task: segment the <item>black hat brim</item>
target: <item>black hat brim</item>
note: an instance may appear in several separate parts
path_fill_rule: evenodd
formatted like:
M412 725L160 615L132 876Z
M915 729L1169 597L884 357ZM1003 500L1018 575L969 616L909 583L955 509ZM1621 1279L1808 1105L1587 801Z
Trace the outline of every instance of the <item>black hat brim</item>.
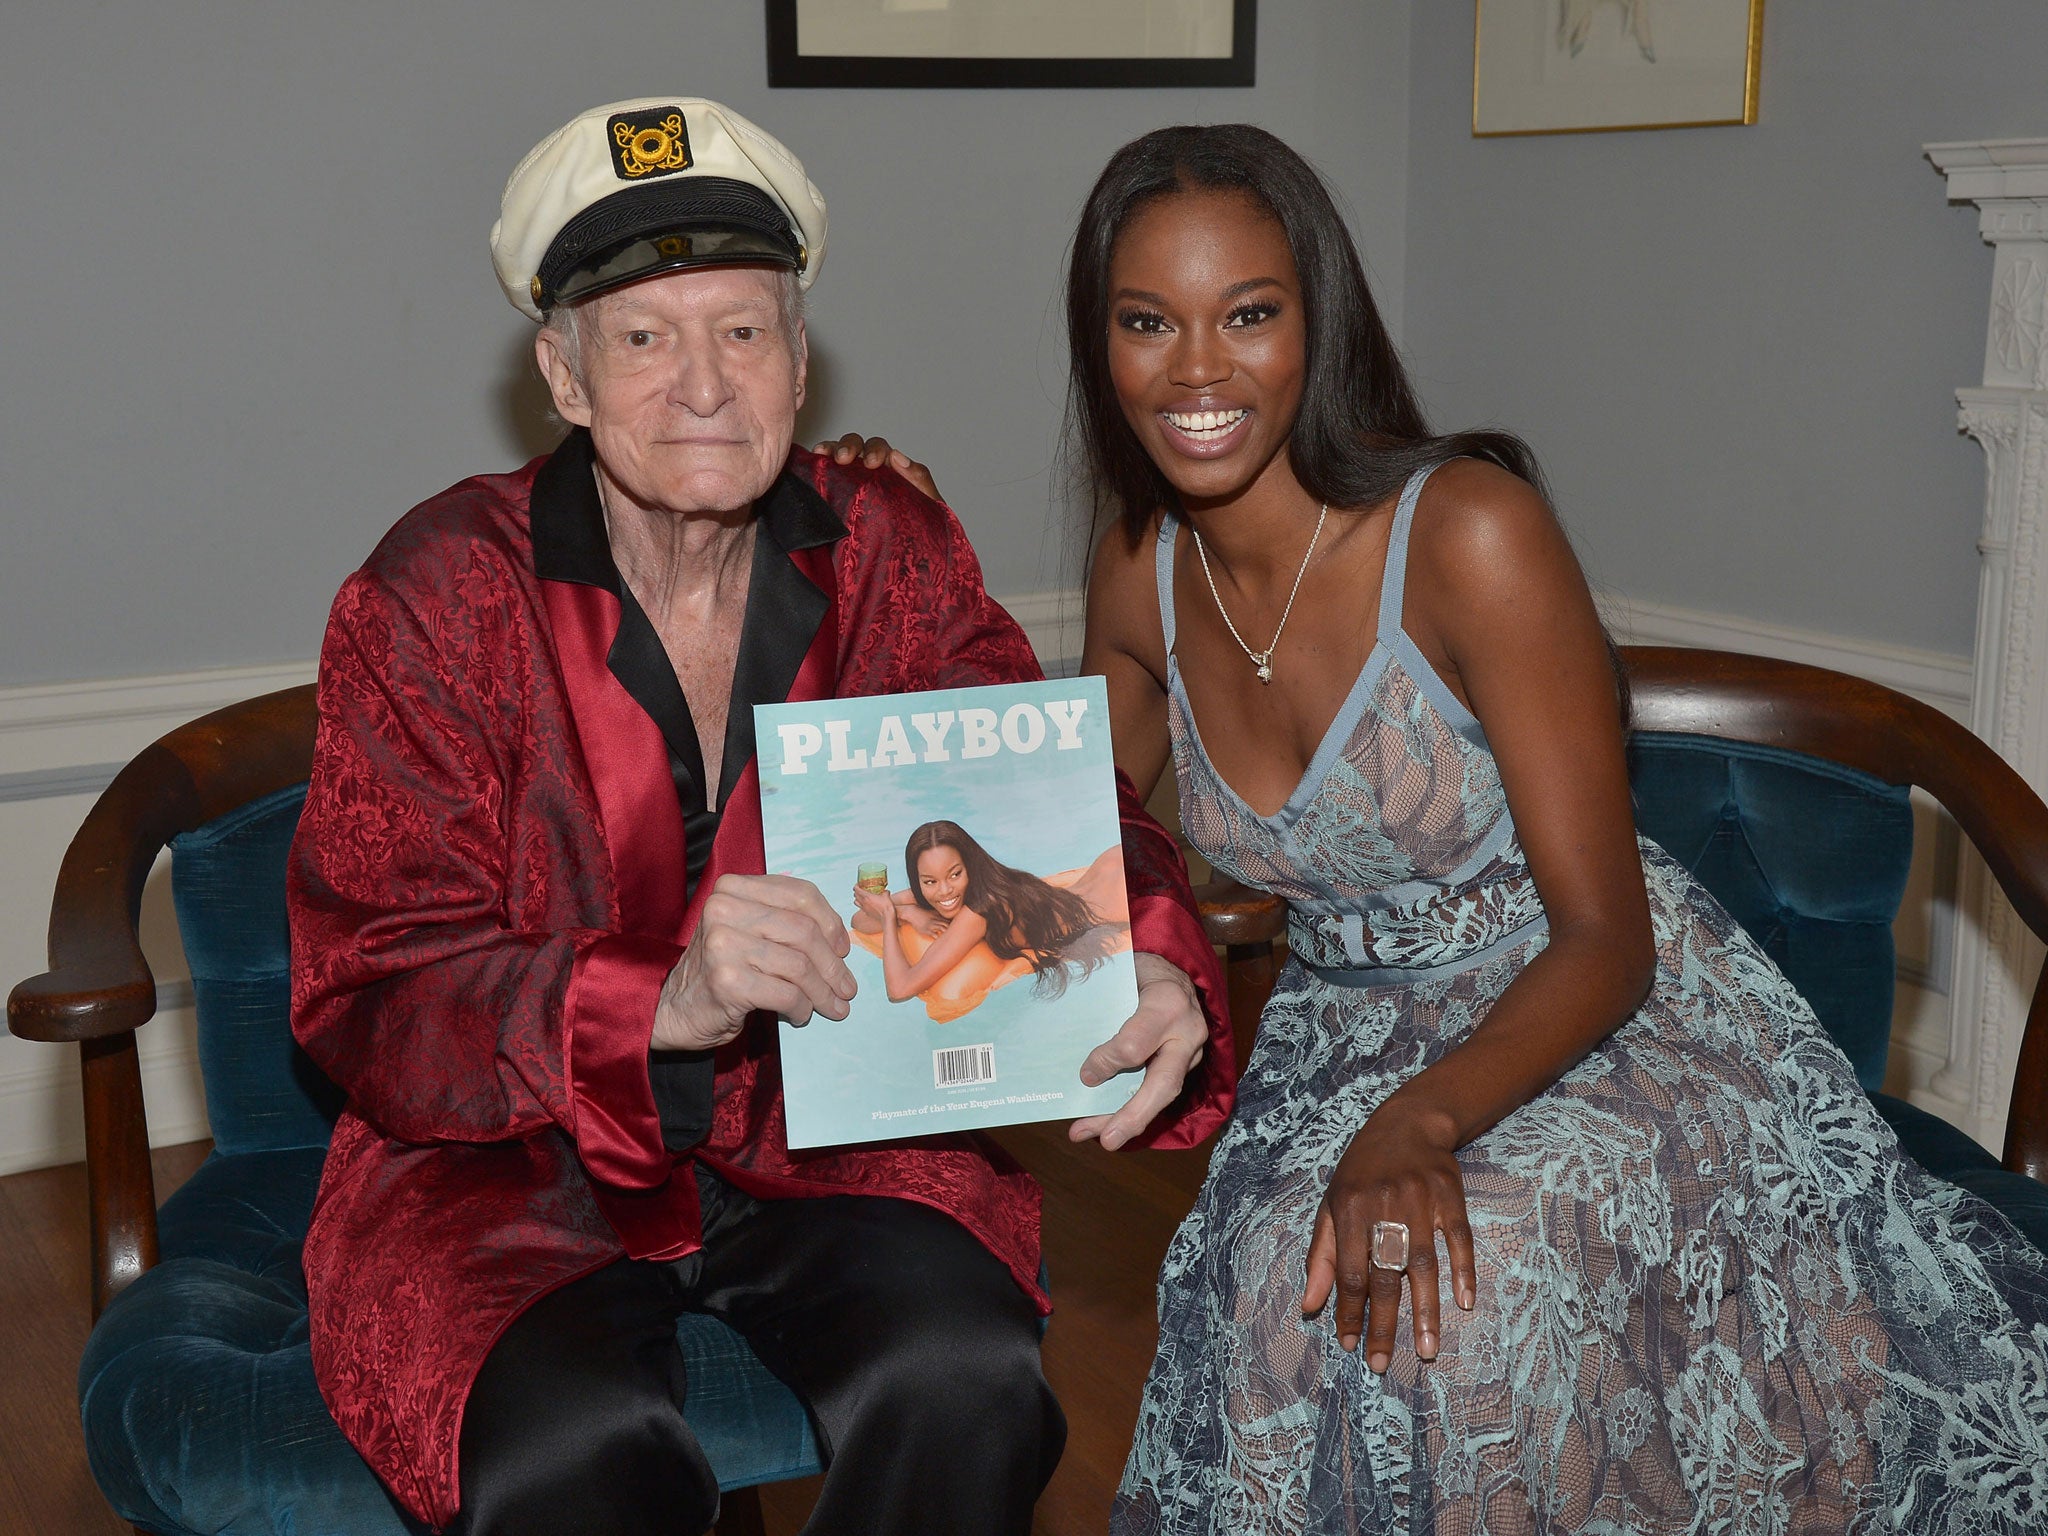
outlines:
M543 311L667 271L714 265L765 264L800 271L806 256L782 209L757 188L722 177L694 177L647 187L624 189L582 211L558 233L538 268L536 302Z

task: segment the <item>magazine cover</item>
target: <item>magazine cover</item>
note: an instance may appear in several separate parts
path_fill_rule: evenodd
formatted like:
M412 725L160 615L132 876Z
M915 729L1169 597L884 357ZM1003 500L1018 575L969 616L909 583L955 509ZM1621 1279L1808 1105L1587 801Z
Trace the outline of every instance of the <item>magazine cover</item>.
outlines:
M1131 1017L1137 1002L1104 682L1081 679L755 707L767 870L811 880L844 917L854 943L848 961L859 987L847 1018L779 1028L791 1148L863 1142L1113 1112L1137 1089L1137 1073L1088 1089L1077 1076L1087 1054Z

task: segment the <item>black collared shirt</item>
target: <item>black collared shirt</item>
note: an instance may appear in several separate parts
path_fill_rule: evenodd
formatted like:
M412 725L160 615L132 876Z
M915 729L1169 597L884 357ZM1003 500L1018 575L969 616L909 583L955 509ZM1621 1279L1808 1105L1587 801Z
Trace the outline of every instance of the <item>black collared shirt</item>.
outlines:
M661 730L685 828L684 871L686 902L706 865L726 800L754 753L753 705L784 701L827 609L828 599L787 557L793 551L830 545L848 531L838 515L810 486L785 471L755 505L756 535L747 602L729 702L717 805L710 804L701 742L683 690L653 624L621 577L612 554L594 474L594 448L588 431L575 428L536 475L530 507L535 569L539 578L595 586L615 595L621 607L621 625L607 656L608 669ZM666 1146L682 1151L702 1140L710 1128L713 1070L711 1052L655 1051L649 1067Z

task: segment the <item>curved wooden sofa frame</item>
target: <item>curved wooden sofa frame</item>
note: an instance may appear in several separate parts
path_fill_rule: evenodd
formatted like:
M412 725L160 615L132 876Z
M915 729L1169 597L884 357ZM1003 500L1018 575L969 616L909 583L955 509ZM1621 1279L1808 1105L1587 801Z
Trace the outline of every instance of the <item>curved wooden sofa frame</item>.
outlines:
M2048 938L2048 805L1990 746L1943 712L1893 690L1826 669L1738 654L1675 648L1629 647L1622 651L1632 693L1632 728L1638 731L1684 733L1770 746L1839 762L1895 785L1919 786L1953 817L1984 860L2016 914L2037 937ZM2002 1162L2005 1169L2048 1182L2048 969L2034 986L2012 1093Z
M97 801L65 853L53 898L48 941L50 970L17 985L8 998L8 1027L23 1038L80 1045L91 1231L93 1317L157 1259L156 1205L134 1032L156 1012L156 981L138 942L137 921L142 889L159 854L177 834L195 829L248 801L305 780L310 772L315 717L314 686L309 684L244 701L190 722L158 740L125 766Z

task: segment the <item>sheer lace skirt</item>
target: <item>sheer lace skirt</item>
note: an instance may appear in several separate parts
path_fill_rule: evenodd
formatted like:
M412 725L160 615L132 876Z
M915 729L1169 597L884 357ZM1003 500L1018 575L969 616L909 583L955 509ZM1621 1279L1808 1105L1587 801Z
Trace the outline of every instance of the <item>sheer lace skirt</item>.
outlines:
M1336 1345L1329 1313L1305 1321L1298 1310L1307 1243L1324 1185L1353 1133L1388 1092L1463 1038L1542 940L1469 970L1400 988L1340 990L1291 965L1275 994L1203 1193L1169 1249L1159 1290L1161 1338L1111 1528L1118 1532L1582 1532L2048 1532L2048 1264L1988 1207L1908 1163L1803 1002L1730 920L1667 858L1647 857L1661 961L1651 1000L1588 1059L1461 1153L1481 1287L1472 1313L1444 1298L1438 1360L1417 1362L1405 1303L1393 1366L1383 1379Z

